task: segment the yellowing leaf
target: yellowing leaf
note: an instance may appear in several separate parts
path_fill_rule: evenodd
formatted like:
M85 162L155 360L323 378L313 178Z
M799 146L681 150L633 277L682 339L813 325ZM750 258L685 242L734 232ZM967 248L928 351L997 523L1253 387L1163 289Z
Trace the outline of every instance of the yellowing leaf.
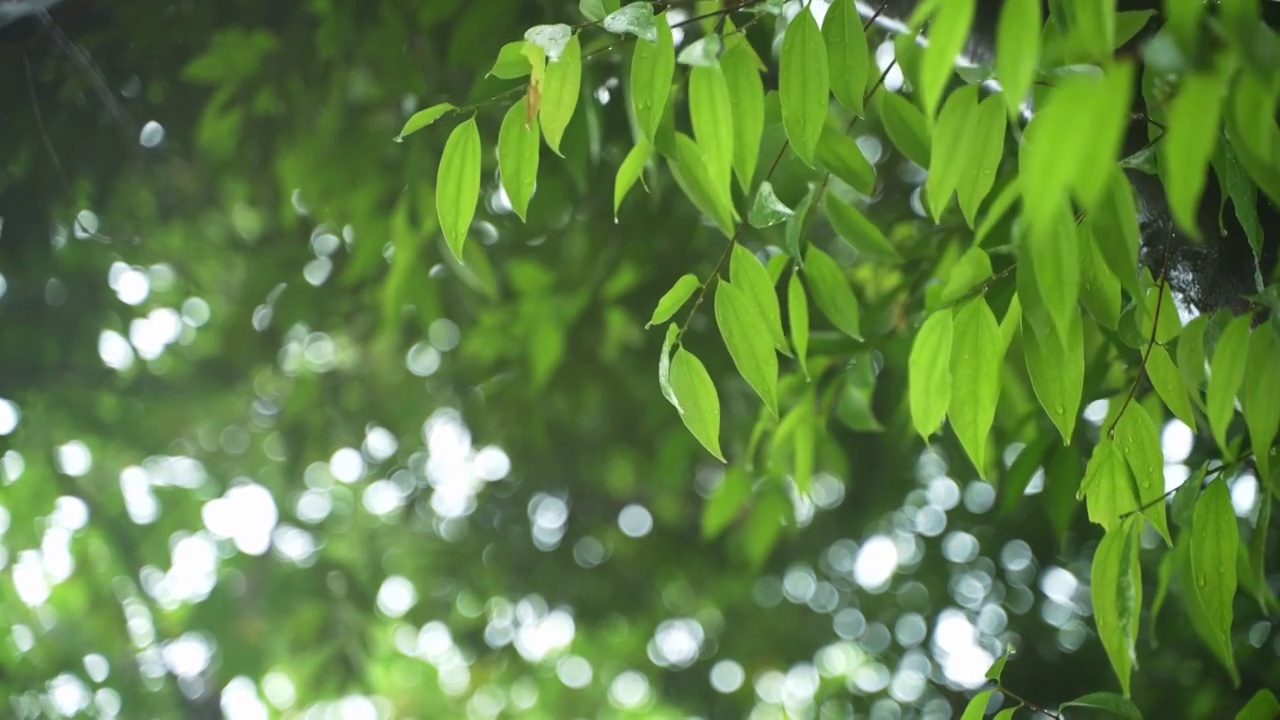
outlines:
M1064 444L1070 445L1080 408L1084 377L1084 346L1082 324L1078 313L1069 325L1068 332L1064 337L1051 326L1037 330L1023 323L1022 338L1027 368L1036 395L1047 414L1059 431Z
M781 321L781 314L774 283L770 277L768 271L752 252L740 244L735 243L730 259L730 279L743 294L747 301L757 310L766 330L766 334L775 348L784 353L788 352Z
M1130 675L1136 657L1134 648L1138 629L1142 595L1141 572L1138 556L1139 545L1138 534L1140 527L1135 516L1131 516L1114 529L1108 530L1095 552L1090 579L1094 617L1099 637L1126 697L1130 692Z
M1042 15L1040 0L1006 0L1001 10L996 33L996 75L1002 85L1003 95L1010 114L1019 113L1021 104L1026 100L1039 62Z
M951 361L952 390L948 413L953 429L980 476L986 478L986 449L999 395L1003 355L1000 328L984 298L978 296L955 309Z
M675 66L675 55L672 35L666 12L656 18L656 42L642 39L636 41L630 70L630 96L633 110L641 136L651 144L655 144L657 131L663 117L670 92Z
M730 46L722 56L720 64L728 90L733 119L733 169L739 185L745 193L749 191L758 160L765 122L765 93L755 55L749 44L744 42Z
M787 137L795 154L809 165L813 165L818 142L827 117L829 89L829 69L826 51L819 27L807 4L786 28L781 50L779 77L779 92L782 120Z
M682 307L699 287L699 281L696 275L689 273L679 277L672 287L659 300L649 321L646 325L646 329L669 319Z
M911 417L916 431L926 440L938 429L946 415L953 387L951 371L953 336L953 314L949 309L932 313L919 330L913 342L908 363L908 385Z
M775 418L778 414L777 401L777 377L778 371L777 356L769 340L768 328L758 309L745 295L743 291L726 281L721 281L716 288L714 304L716 322L729 353L740 374L762 399Z
M444 102L429 107L413 114L406 122L399 134L393 139L397 142L401 142L405 137L430 125L444 115L458 109L452 103Z
M461 263L464 244L475 213L480 184L481 144L477 125L473 117L454 128L446 142L438 169L436 185L436 206L441 228L448 246L456 259Z
M798 273L793 272L790 278L788 286L788 312L792 343L795 355L805 377L810 378L807 363L807 353L809 341L809 329L808 300Z
M579 38L576 34L566 43L559 61L548 63L542 85L541 105L539 113L543 134L548 147L558 155L563 155L560 151L561 140L574 114L581 90L581 59Z
M870 66L867 38L855 5L852 1L839 0L832 3L825 15L821 30L827 53L832 93L842 105L860 116L864 114L864 96L867 86Z
M856 339L861 339L859 311L857 300L844 273L833 258L811 244L805 257L804 272L808 281L809 290L815 305L839 330Z
M899 263L903 261L902 257L877 226L872 223L855 208L831 194L827 194L824 200L824 205L829 221L839 237L847 242L862 255L871 260L889 263Z
M717 391L705 367L697 357L683 348L678 348L671 362L669 372L670 386L675 397L682 421L694 436L713 456L724 462L719 439L721 410Z
M1164 179L1170 210L1179 227L1191 237L1199 239L1201 234L1197 218L1197 213L1207 176L1207 169L1217 145L1224 87L1223 79L1212 74L1194 73L1183 77L1176 94L1167 107L1166 121L1167 129L1160 143L1161 152L1161 174Z
M719 66L697 66L690 69L688 88L689 111L695 139L701 148L714 181L719 185L728 186L734 157L733 143L734 137L732 128L734 121L728 88L723 72Z
M498 157L501 181L514 210L521 220L525 220L528 205L536 184L539 160L539 127L536 118L532 124L526 124L526 101L522 99L508 109L500 128L498 144Z
M616 223L618 216L618 211L623 200L631 188L637 181L642 179L644 169L652 156L654 148L649 142L641 138L634 147L630 150L620 166L615 179L614 196L614 218Z
M1220 334L1210 366L1210 375L1206 391L1206 414L1214 437L1219 447L1225 452L1230 452L1226 439L1226 432L1234 413L1234 401L1244 379L1247 363L1251 316L1243 315L1232 320Z

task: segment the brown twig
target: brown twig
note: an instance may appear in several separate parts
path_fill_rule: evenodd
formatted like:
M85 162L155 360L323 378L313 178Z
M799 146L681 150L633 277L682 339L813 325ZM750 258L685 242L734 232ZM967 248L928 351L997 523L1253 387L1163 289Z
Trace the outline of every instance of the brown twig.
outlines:
M1052 718L1061 718L1059 713L1037 705L1023 698L1011 691L1002 684L997 683L997 690L1033 712L1040 713Z
M1146 349L1141 357L1137 373L1125 399L1107 431L1107 436L1113 439L1116 426L1133 400L1144 373L1149 357L1156 343L1165 288L1167 283L1166 276L1173 237L1173 230L1170 226L1165 244L1159 277L1156 286L1157 295L1155 309L1153 313L1152 326Z

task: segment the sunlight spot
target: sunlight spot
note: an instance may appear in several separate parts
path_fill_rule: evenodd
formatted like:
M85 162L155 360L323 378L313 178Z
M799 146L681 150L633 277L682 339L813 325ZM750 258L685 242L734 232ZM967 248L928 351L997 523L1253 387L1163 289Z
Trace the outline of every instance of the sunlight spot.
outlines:
M251 679L245 676L237 676L231 680L221 692L220 706L225 717L247 720L266 720L269 716L268 709L258 696L255 685ZM345 718L354 716L340 715Z
M543 615L530 617L521 621L514 638L514 645L521 656L531 662L537 662L570 646L575 634L575 624L571 615L564 610L557 609ZM517 610L517 619L524 615L529 615L528 610L532 609L526 600L522 600ZM525 613L520 612L521 608L528 608Z
M979 645L977 631L962 611L954 608L948 608L941 611L936 622L933 637L934 655L940 661L942 673L950 680L966 688L975 688L985 683L985 671L995 659Z
M207 669L212 659L213 648L205 638L195 633L188 632L164 644L162 651L164 663L174 675L180 679L197 677Z
M439 318L431 323L428 332L428 338L432 346L444 353L457 347L460 337L460 331L456 323L446 318Z
M365 461L357 449L345 447L336 451L332 456L329 462L329 470L334 479L346 484L350 484L359 480L366 470Z
M659 625L647 647L650 660L660 667L682 669L689 666L697 659L705 639L705 634L702 626L697 620L690 618L679 618L665 621Z
M368 427L363 445L364 452L375 462L381 462L393 456L398 448L398 441L395 435L389 430L377 425Z
M1104 398L1089 403L1085 408L1083 412L1084 419L1094 425L1100 425L1106 418L1109 408L1109 401Z
M30 607L36 607L46 602L50 596L52 587L46 575L40 552L33 550L23 550L18 554L18 558L11 569L13 582L20 599Z
M119 476L119 482L126 509L132 521L136 524L142 525L152 523L158 517L159 509L158 501L152 490L150 480L145 470L138 466L128 466L122 470Z
M1166 463L1182 463L1190 456L1194 442L1194 432L1185 423L1175 418L1167 423L1163 429L1161 437L1162 448Z
M165 131L162 125L153 120L148 120L141 129L139 141L140 145L146 148L153 148L158 146L165 138Z
M564 685L572 689L583 689L590 684L593 674L592 667L586 659L576 655L572 655L562 659L557 663L556 672L558 677Z
M74 234L79 239L87 239L97 234L100 225L98 216L92 211L86 209L79 212L75 218L74 227Z
M311 533L292 525L281 524L272 532L272 544L278 554L285 559L301 566L308 566L312 564L317 550L316 542Z
M278 709L283 710L291 708L296 701L296 690L293 682L285 673L277 671L271 671L264 676L261 682L263 693L271 704Z
M98 353L105 366L117 371L126 371L133 365L135 358L134 350L124 336L113 330L104 330L99 334L98 347Z
M206 301L198 297L186 298L181 307L181 313L184 321L194 327L201 327L208 322L211 316L210 306Z
M618 524L623 533L632 538L640 538L650 533L653 527L653 518L649 511L639 504L630 504L622 509L618 518Z
M400 575L391 575L384 580L377 594L376 603L379 610L389 617L396 618L401 617L416 604L418 597L416 589L410 580Z
M865 589L878 589L886 585L896 570L899 560L898 548L888 536L878 535L871 538L859 549L853 570L854 580Z
M1079 588L1079 581L1074 574L1063 568L1056 566L1051 566L1042 573L1040 580L1040 590L1050 599L1063 605L1071 605Z
M323 225L315 229L310 242L313 253L319 257L326 257L335 253L339 248L342 240Z
M510 458L501 448L494 446L487 446L478 451L473 461L473 468L477 476L489 482L501 480L509 474L511 467Z
M194 603L204 601L216 586L218 561L217 550L214 544L204 532L193 535L185 535L173 543L171 551L171 565L164 578L164 591L177 602Z
M3 298L7 291L7 282L3 274L0 272L0 298ZM0 218L0 228L3 224L3 218Z
M649 682L643 674L633 670L627 670L618 674L610 684L609 693L611 703L618 707L626 709L636 708L647 702L650 696Z
M81 477L88 473L92 467L92 455L86 444L78 440L72 440L58 447L56 451L56 462L60 472L73 477Z
M114 263L112 267L114 277L109 277L109 284L116 293L119 300L127 305L134 306L141 304L149 295L152 286L147 275L139 270L126 266L122 263ZM116 267L124 266L118 273L114 272Z
M20 408L12 401L4 398L0 398L0 436L10 435L16 427L20 419Z
M304 277L308 283L314 286L320 286L327 280L333 269L333 261L327 257L318 257L308 262L304 267L303 273Z
M1230 491L1232 503L1237 516L1243 518L1249 515L1257 502L1259 485L1256 478L1252 473L1246 472L1237 477L1230 485Z
M244 483L231 488L221 497L206 502L202 508L201 515L206 528L220 537L232 540L239 551L249 555L261 555L269 549L271 533L279 518L272 494L263 486L253 483Z
M58 714L64 717L75 717L88 708L90 701L89 689L81 679L68 673L62 673L49 681L48 697L51 704Z
M299 496L295 506L295 512L299 519L310 524L315 524L323 521L330 513L332 509L332 501L327 491L310 489L304 492Z
M719 660L712 666L709 676L711 686L718 692L725 694L736 692L743 684L745 680L745 672L742 666L734 660Z
M439 350L425 343L419 342L410 348L406 356L406 367L413 374L420 377L427 377L435 373L440 367L442 356Z
M103 683L108 676L110 669L109 661L103 655L96 653L87 654L83 659L83 664L87 675L96 683Z

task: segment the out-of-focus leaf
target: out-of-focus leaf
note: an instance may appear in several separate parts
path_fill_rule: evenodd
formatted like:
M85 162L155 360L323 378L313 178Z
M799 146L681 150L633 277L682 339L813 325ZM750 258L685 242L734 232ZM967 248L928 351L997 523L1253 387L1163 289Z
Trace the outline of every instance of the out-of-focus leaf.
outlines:
M1251 317L1245 314L1232 320L1220 335L1211 361L1209 381L1206 391L1206 410L1210 428L1219 447L1225 452L1232 452L1226 440L1226 432L1235 411L1234 404L1237 393L1244 381L1247 365Z
M952 389L951 361L953 338L953 318L951 310L941 310L930 315L918 332L913 342L908 364L908 381L911 416L916 431L926 440L939 428L946 414L950 402Z
M1010 114L1019 114L1021 105L1026 99L1039 62L1041 30L1043 20L1040 0L1007 0L1001 9L996 32L996 75L1002 86L1004 99Z
M738 517L751 495L751 486L749 477L743 469L735 465L726 466L722 479L705 503L702 515L702 537L708 541L717 537Z
M1110 714L1134 720L1142 720L1143 716L1138 708L1127 697L1108 692L1093 692L1062 704L1059 708L1059 712L1069 707L1078 707L1102 710Z
M899 263L904 260L879 228L865 217L855 208L831 194L827 194L824 200L824 206L828 218L837 235L869 260L887 263Z

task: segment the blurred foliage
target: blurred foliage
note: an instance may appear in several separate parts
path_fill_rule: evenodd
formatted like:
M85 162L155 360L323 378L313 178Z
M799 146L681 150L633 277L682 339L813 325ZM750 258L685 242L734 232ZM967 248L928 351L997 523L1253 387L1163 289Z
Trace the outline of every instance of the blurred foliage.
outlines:
M787 149L793 111L769 93L758 163L738 190L768 180L789 221L738 230L785 294L792 260L826 257L855 296L857 333L815 293L806 369L783 356L775 420L722 346L713 297L676 315L682 348L702 359L718 390L723 465L686 431L656 381L664 328L645 329L660 298L687 272L708 287L729 250L687 174L655 158L615 212L613 180L641 134L629 101L634 33L615 35L594 24L618 3L311 0L287 3L68 0L51 8L53 27L31 16L0 28L0 569L0 684L6 716L173 717L958 717L1008 646L1017 653L994 674L1002 707L1119 707L1121 687L1095 628L1090 579L1103 536L1075 495L1120 406L1161 428L1165 483L1194 479L1169 501L1176 550L1137 520L1121 524L1141 565L1132 700L1150 717L1231 717L1261 688L1280 686L1270 494L1244 426L1280 399L1242 394L1244 419L1196 374L1231 331L1226 310L1185 326L1165 359L1195 409L1168 401L1146 346L1177 313L1153 276L1084 275L1082 336L1076 413L1046 411L1022 317L1048 324L1063 308L1029 305L1036 278L1013 269L1022 242L1007 210L1017 190L1017 151L1006 151L994 186L956 180L959 209L921 199L927 165L960 82L931 54L898 42L908 81L929 73L927 113L866 72L867 107L831 107L812 167ZM535 194L522 223L502 190L495 145L504 115L529 81L488 74L503 47L537 24L563 22L581 32L582 86L557 154L541 151ZM913 345L927 317L974 297L998 319L1005 351L991 428L945 429L922 443L908 383ZM412 113L446 101L474 112L483 143L478 207L459 262L446 245L437 213L437 170L455 114L393 143ZM1239 515L1239 592L1227 595L1228 656L1202 642L1197 610L1164 598L1190 596L1205 556L1186 549L1208 498ZM677 53L699 37L725 32L759 56L766 90L788 81L778 61L797 3L753 2L731 13L701 1L664 3ZM1275 69L1258 60L1276 36L1225 21L1220 56L1189 53L1200 18L1184 19L1155 49L1202 70L1228 54L1274 99ZM1068 113L1046 113L1041 162L1050 166L1090 140ZM1053 38L1061 12L1048 18L1043 66L1110 57L1114 48ZM686 131L687 67L679 66L664 127ZM1247 160L1238 185L1267 193L1269 176ZM1114 278L1114 319L1091 293ZM895 43L872 28L869 58ZM745 221L755 191L731 198ZM1227 133L1269 128L1267 113ZM1082 267L1113 267L1110 259L1086 253ZM973 441L990 450L975 470ZM674 154L659 126L656 152ZM782 303L791 346L796 319Z

